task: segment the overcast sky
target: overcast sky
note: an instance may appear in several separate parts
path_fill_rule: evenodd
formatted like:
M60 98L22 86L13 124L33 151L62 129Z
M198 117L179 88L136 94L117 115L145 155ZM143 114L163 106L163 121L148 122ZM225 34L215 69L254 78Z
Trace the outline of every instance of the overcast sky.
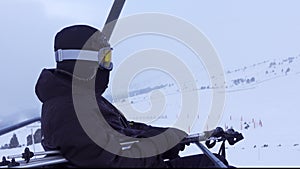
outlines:
M272 59L281 57L296 56L300 54L300 48L299 44L300 34L300 23L299 25L300 12L299 8L300 4L299 0L251 0L246 1L234 0L218 1L220 0L148 0L128 0L125 5L122 12L121 17L147 12L155 12L169 14L184 19L192 24L205 34L215 47L218 53L224 69L230 69L247 65L268 59ZM88 24L97 27L101 29L109 12L112 2L111 0L0 0L0 35L1 57L0 76L1 80L0 87L0 118L5 120L5 116L12 115L19 113L36 111L40 111L40 103L35 96L34 89L35 84L40 73L43 68L50 68L55 66L53 51L53 40L56 33L65 26L75 24ZM190 32L183 32L187 34Z

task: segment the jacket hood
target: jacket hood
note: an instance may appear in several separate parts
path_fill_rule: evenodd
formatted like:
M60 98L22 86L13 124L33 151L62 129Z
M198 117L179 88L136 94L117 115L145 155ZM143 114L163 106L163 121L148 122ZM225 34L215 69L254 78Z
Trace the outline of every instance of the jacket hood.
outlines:
M66 76L59 73L54 69L43 69L39 77L35 87L35 92L40 101L43 103L53 98L61 96L71 96L72 94L72 79L71 77L67 78L63 77Z
M61 97L68 96L72 97L72 94L79 94L83 95L90 94L102 95L108 86L109 80L109 70L104 70L98 69L95 78L90 80L78 80L74 79L72 75L66 73L61 70L57 69L44 69L41 73L39 78L35 87L35 91L37 96L42 103L46 102L46 101L56 97ZM75 80L75 83L72 83L73 80Z

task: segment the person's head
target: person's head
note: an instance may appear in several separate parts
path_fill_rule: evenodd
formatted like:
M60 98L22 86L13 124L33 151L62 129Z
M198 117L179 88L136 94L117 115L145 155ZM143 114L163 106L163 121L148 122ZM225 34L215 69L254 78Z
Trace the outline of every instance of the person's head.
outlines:
M54 42L54 47L56 63L56 68L62 70L66 71L82 79L92 79L96 78L96 84L97 88L106 88L109 80L109 73L112 69L112 63L110 62L111 56L111 47L108 41L103 33L99 30L93 27L86 25L75 25L64 28L56 34Z

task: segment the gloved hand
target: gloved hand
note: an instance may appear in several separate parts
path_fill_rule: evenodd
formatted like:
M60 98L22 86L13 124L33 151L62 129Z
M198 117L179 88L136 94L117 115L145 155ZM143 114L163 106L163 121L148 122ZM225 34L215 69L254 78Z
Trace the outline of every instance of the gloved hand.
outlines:
M223 129L220 127L216 127L216 129L214 129L212 135L211 133L211 137L221 137L225 135L223 134L225 134Z
M185 144L180 143L178 144L169 150L162 154L162 158L165 159L171 159L169 160L174 159L178 157L179 157L179 151L183 151L185 148Z

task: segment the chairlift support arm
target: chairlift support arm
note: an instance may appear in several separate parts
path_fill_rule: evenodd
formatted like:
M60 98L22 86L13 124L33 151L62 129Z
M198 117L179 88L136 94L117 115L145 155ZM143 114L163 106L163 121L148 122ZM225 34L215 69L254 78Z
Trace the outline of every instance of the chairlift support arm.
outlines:
M102 31L106 36L108 42L111 36L118 19L125 3L125 0L115 0L108 16L104 26L102 30Z

